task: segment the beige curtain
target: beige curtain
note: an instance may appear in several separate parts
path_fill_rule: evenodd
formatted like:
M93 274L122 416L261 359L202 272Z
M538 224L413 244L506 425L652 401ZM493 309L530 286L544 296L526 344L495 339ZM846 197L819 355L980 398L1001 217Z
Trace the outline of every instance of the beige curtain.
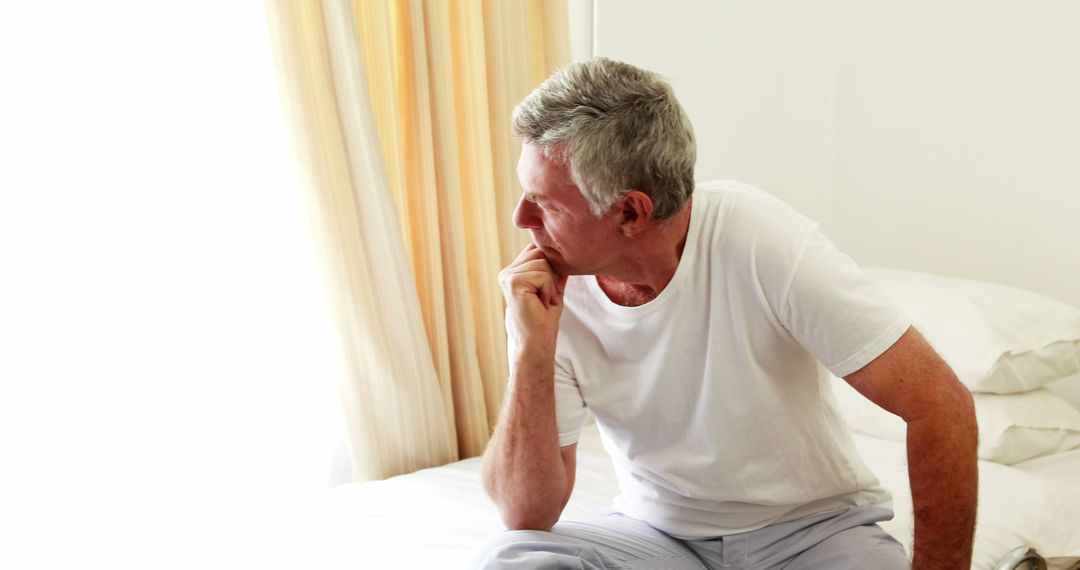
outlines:
M520 144L509 135L509 115L514 104L569 58L566 0L424 0L270 0L271 26L296 148L307 178L328 289L341 338L342 364L341 390L355 480L381 478L482 453L497 416L507 373L502 303L496 274L524 245L528 235L513 229L509 219L519 191L515 169Z

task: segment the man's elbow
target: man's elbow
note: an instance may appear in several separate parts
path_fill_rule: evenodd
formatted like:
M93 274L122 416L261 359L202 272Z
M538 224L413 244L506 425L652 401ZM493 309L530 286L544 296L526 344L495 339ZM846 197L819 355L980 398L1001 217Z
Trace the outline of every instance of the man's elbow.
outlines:
M561 515L561 509L556 510L541 505L526 503L507 489L501 489L498 479L494 473L485 471L482 478L485 491L499 509L501 518L508 530L548 530L557 522Z
M508 530L529 530L546 531L551 529L558 521L561 513L541 513L528 509L502 509L501 513L504 524Z
M957 382L959 387L955 389L957 393L956 397L958 401L958 406L962 415L974 425L976 418L974 399L972 394L964 385Z
M961 431L968 440L970 447L974 449L978 447L978 426L973 396L967 388L960 384L959 394L956 396L957 402L957 418Z
M951 417L953 422L964 432L977 432L977 423L974 399L971 393L967 388L955 375L950 373L948 396L944 399L946 403L945 417Z
M489 453L485 453L482 457L481 470L481 480L483 488L489 497L497 504L499 504L498 489L496 470L493 460L489 455Z
M929 403L913 408L915 413L909 413L905 419L910 433L913 426L923 426L939 436L948 433L952 434L950 439L966 442L964 447L969 447L974 451L978 445L978 427L973 395L954 375L950 374L945 386Z

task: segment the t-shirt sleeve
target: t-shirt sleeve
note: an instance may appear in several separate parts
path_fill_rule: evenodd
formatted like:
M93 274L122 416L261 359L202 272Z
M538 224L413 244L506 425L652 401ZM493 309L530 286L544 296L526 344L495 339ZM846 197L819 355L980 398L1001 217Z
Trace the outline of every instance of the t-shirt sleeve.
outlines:
M843 253L812 223L806 234L779 317L789 332L836 376L843 377L861 369L890 348L911 326L910 318L881 287L866 276L852 258Z
M562 447L576 443L579 439L587 414L587 408L581 393L578 383L566 366L561 363L557 357L555 365L555 388L556 416L559 446Z
M572 367L557 356L554 365L554 380L556 419L558 434L558 445L562 447L577 443L587 414L587 409L578 384L572 373ZM507 338L508 361L510 366L510 383L513 383L513 368L518 341L508 320L506 324Z

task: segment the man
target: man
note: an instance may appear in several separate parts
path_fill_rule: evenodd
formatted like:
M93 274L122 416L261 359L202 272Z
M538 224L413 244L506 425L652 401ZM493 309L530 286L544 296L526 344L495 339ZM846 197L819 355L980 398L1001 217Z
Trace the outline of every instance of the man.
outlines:
M904 547L875 524L892 518L888 495L860 459L831 396L829 372L842 377L866 397L907 421L909 474L915 510L914 568L969 568L976 502L976 427L971 396L908 320L810 221L758 189L732 181L693 187L695 145L690 125L667 84L652 73L604 58L568 66L545 82L514 110L513 129L524 143L517 171L524 190L513 223L530 231L532 243L499 275L506 303L512 374L502 414L484 458L484 484L510 530L481 549L477 565L496 568L908 568ZM588 408L593 412L612 457L620 489L615 514L592 521L556 523L574 487L576 442Z

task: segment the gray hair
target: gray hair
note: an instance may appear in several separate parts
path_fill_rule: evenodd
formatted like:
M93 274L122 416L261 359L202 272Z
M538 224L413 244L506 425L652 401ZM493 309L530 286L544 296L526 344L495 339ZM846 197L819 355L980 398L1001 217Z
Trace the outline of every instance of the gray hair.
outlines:
M544 156L569 167L570 174L597 217L606 213L628 190L637 189L648 195L654 204L653 218L665 219L680 211L693 190L696 148L692 127L668 83L655 73L607 58L598 58L573 64L558 71L538 87L513 110L512 134L539 147Z

